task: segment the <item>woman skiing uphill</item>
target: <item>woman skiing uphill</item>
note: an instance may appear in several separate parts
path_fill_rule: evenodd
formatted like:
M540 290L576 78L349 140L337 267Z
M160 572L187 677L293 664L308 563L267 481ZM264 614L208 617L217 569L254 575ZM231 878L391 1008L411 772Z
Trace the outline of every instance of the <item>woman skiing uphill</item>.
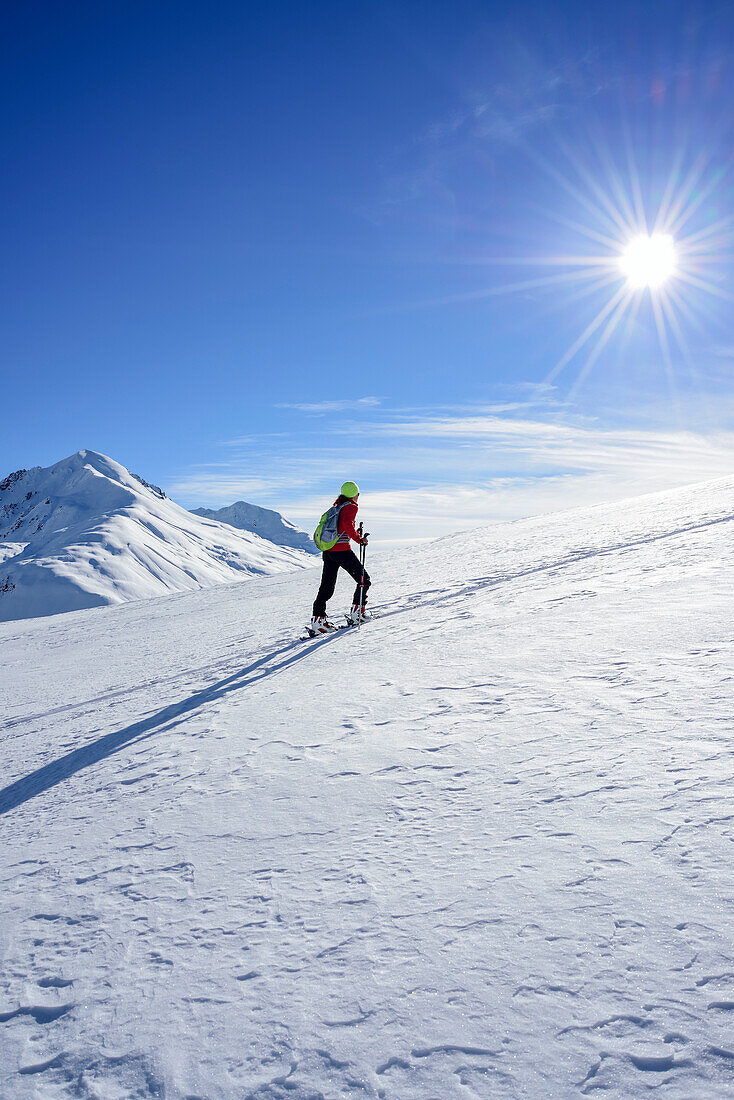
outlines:
M323 569L320 587L313 605L313 616L311 622L311 630L316 633L324 633L337 628L326 618L326 604L334 593L339 567L343 568L354 579L356 584L349 621L354 624L364 621L369 617L365 607L370 578L363 565L350 546L350 539L361 545L367 546L367 536L360 537L355 525L358 508L359 487L353 482L347 481L342 485L340 494L333 506L339 510L336 541L331 548L323 551Z

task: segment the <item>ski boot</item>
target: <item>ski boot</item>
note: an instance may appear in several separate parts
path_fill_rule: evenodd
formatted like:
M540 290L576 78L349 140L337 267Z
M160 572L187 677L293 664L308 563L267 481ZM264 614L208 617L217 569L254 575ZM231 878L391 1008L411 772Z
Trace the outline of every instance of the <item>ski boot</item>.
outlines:
M360 606L356 604L353 604L349 613L346 617L350 626L358 625L370 620L372 616L364 604Z
M315 637L321 634L326 634L338 629L337 626L329 621L326 616L313 616L307 629L310 636Z

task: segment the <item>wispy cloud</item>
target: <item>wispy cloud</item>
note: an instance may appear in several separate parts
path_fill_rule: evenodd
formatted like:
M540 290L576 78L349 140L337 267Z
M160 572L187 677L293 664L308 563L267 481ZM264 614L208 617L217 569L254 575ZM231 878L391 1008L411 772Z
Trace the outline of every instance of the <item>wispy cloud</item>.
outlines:
M222 463L217 471L207 468L195 467L177 477L169 487L168 492L170 496L183 500L187 505L214 504L220 505L233 503L237 500L246 499L251 502L277 497L287 487L292 488L292 483L283 475L271 477L254 477L237 471L242 462L235 461L226 464Z
M276 408L290 409L312 414L324 414L332 412L367 409L379 406L381 402L381 398L370 396L354 399L331 400L313 403L277 403Z
M734 430L664 430L649 426L606 427L553 405L553 393L529 390L527 402L445 408L377 410L362 406L362 418L319 421L317 447L308 433L266 448L255 443L231 450L226 461L190 469L167 485L172 496L189 505L230 503L241 498L276 508L309 530L344 477L355 478L363 489L362 509L377 542L406 542L500 521L632 496L734 474Z

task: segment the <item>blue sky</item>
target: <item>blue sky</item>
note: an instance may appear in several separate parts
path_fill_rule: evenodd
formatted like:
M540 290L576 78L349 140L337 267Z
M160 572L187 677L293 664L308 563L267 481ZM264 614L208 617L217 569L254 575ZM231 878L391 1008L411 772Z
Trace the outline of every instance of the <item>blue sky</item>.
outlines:
M103 451L155 482L185 505L224 505L239 497L284 511L308 526L344 477L359 480L370 525L389 542L441 533L461 527L734 473L734 333L731 326L734 90L734 4L449 3L131 3L122 5L77 2L2 6L2 118L0 325L3 405L0 471L55 461L84 446ZM626 297L616 255L644 221L650 231L660 207L683 252L663 305L648 289Z

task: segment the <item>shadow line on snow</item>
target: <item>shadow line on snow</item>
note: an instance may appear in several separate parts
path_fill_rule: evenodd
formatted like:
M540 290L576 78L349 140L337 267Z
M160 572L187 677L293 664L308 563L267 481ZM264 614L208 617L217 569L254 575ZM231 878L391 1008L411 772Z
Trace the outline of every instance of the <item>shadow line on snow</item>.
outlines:
M295 640L261 657L245 668L193 694L115 732L107 734L48 763L0 790L0 815L5 814L84 769L93 765L132 744L138 743L158 733L172 730L192 713L204 705L217 701L232 691L250 686L297 663L322 646L333 641L339 634L332 634L314 641L303 650L303 640Z
M177 703L172 704L153 715L79 748L23 777L0 791L0 815L13 809L83 769L111 755L127 745L143 740L165 728L172 729L198 707L217 700L233 690L253 684L301 660L315 649L334 640L336 634L315 641L303 651L287 656L277 664L268 667L269 662L303 645L302 641L294 641L265 655L247 667ZM380 611L380 618L387 618L414 610L424 605L442 605L505 582L574 565L590 557L606 556L734 520L734 515L724 515L701 523L691 524L605 547L582 549L553 562L548 562L513 573L488 575L471 579L456 586L453 590L437 589L411 594L405 606Z

